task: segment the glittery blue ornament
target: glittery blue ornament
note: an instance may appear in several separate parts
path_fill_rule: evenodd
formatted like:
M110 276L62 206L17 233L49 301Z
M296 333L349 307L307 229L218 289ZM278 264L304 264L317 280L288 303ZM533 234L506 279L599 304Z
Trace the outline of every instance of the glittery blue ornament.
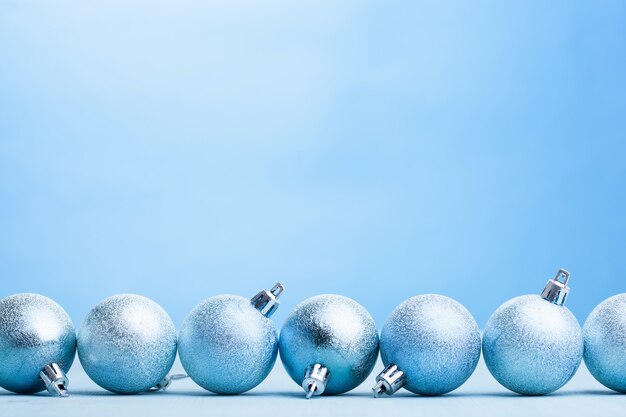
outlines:
M493 313L486 326L483 337L483 355L488 368L497 381L510 390L525 395L545 395L557 390L567 383L575 373L581 361L583 353L583 341L581 329L575 317L563 304L569 291L568 283L569 273L561 268L554 279L549 280L541 295L527 295L514 298L501 306ZM564 278L562 283L559 278Z
M590 314L583 327L584 347L584 358L586 366L594 377L602 384L611 389L619 392L626 393L626 294L620 294L609 298L598 305Z
M218 394L238 394L250 390L262 382L271 371L276 361L278 346L278 337L275 326L269 318L279 305L278 298L285 288L278 282L270 291L262 291L251 299L233 295L222 295L208 298L195 307L183 322L179 335L179 356L184 369L192 380L205 389Z
M10 296L0 300L0 386L14 392L24 394L35 393L46 389L52 394L59 396L68 396L67 387L69 382L65 374L71 368L76 352L76 339L74 327L69 317L62 307L49 298L40 295L27 293Z
M371 372L378 356L379 338L375 323L370 315L360 304L349 298L338 295L319 295L301 302L288 317L281 331L279 345L279 351L284 366L291 378L305 390L307 399L313 395L328 394L340 394L351 390L363 382Z
M78 353L81 364L88 375L95 383L110 391L125 394L144 392L169 382L166 377L174 362L177 348L176 331L173 323L169 316L157 303L143 296L128 294L122 294L107 298L93 308L86 317L78 336Z
M414 393L425 395L441 395L456 389L468 379L475 369L480 357L481 347L480 329L469 311L459 303L452 299L441 295L428 294L415 296L405 301L395 308L382 330L380 340L381 359L386 367L377 377L377 383L373 389L376 398L384 393L391 395L402 387Z

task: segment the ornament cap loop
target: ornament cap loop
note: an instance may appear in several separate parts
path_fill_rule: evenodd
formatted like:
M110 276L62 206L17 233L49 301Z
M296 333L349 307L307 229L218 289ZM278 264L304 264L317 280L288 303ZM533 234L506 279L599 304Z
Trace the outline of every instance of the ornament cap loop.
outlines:
M269 291L265 290L261 291L251 299L251 304L265 316L269 318L276 310L280 303L278 299L284 291L284 286L278 281Z
M165 377L157 384L152 388L151 387L150 391L166 391L171 385L173 381L183 379L188 377L188 375L184 374L170 374Z
M383 394L392 395L398 390L406 384L406 377L403 371L400 370L396 364L388 364L376 378L376 384L372 389L374 397L377 398Z
M570 289L567 285L571 274L566 270L561 268L553 278L548 281L541 295L542 298L552 303L560 306L564 305L566 299ZM564 278L561 282L560 278Z
M67 388L69 381L65 373L57 363L52 363L45 366L42 370L39 375L47 390L50 394L61 397L68 397L69 395Z
M330 373L327 367L320 364L315 364L309 366L306 370L304 380L303 378L302 386L306 393L306 399L309 399L313 396L321 395L324 391L330 377Z

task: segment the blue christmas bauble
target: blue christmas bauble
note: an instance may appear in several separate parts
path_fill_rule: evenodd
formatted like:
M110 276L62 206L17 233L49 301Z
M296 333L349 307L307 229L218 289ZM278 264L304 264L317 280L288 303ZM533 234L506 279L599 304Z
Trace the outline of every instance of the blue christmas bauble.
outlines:
M319 295L301 302L288 317L281 331L279 345L279 350L283 365L292 379L307 391L307 396L323 394L340 394L351 390L363 382L371 372L377 359L379 344L378 332L371 316L361 305L349 298L338 295Z
M74 360L76 349L76 339L74 327L71 320L62 307L52 300L41 295L27 293L10 296L0 300L0 386L6 389L17 393L26 394L35 393L46 389L41 373L47 365L57 364L64 374L69 370ZM60 389L64 390L63 385Z
M88 376L98 385L110 391L125 394L144 392L154 387L164 379L174 363L177 349L176 329L168 314L156 303L150 299L139 295L123 294L107 298L94 307L87 315L78 336L78 355L81 363Z
M392 387L384 385L385 371L377 378L378 394L385 392L391 394L401 386L415 393L425 395L440 395L451 391L462 385L474 371L480 357L481 347L480 329L469 311L463 306L451 298L440 295L429 294L415 296L405 301L395 308L388 319L381 333L380 342L380 350L383 363L388 367L394 365L393 372L403 372L403 380Z
M594 377L603 385L618 392L626 393L626 294L620 294L609 298L595 307L588 317L583 327L584 345L584 358L586 366Z
M498 308L489 319L483 334L483 354L487 367L498 382L512 391L527 395L544 395L557 390L567 383L575 373L581 361L583 353L583 342L581 329L575 317L566 307L552 303L538 295L524 295L510 300Z
M221 295L206 299L194 308L182 324L179 335L179 357L185 370L192 380L205 389L220 394L238 394L250 390L262 382L271 371L276 361L278 346L278 336L273 322L263 314L252 304L250 299L235 295Z

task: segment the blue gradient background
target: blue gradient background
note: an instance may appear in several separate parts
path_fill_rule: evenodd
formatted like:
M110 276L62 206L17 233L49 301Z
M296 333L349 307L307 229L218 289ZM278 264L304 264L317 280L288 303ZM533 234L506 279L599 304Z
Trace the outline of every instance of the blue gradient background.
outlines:
M570 307L581 321L600 300L626 290L626 6L624 1L403 2L385 1L114 1L106 2L1 0L0 13L0 296L26 291L46 294L63 305L78 325L89 309L104 297L123 292L143 293L162 304L178 324L202 298L221 293L251 295L280 279L288 289L276 318L280 323L300 300L319 293L340 293L356 299L371 311L379 326L398 303L414 294L435 292L451 296L470 308L482 328L493 309L512 296L538 292L560 266L572 270Z

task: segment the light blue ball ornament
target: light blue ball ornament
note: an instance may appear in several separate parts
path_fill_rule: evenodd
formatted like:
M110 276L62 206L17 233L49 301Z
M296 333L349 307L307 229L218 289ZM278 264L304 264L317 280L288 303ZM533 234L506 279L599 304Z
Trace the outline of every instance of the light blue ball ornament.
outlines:
M545 395L557 390L566 384L576 372L581 361L583 353L583 343L582 332L576 318L563 304L569 291L567 284L570 273L561 269L554 278L549 280L541 295L526 295L514 298L501 306L493 313L486 326L483 337L483 354L487 367L496 380L505 387L520 394L529 395Z
M288 317L281 331L279 346L280 355L284 366L291 378L305 390L307 399L314 395L327 394L340 394L351 390L363 382L371 372L378 356L379 338L375 323L370 315L360 304L349 298L338 295L319 295L301 302Z
M204 389L219 394L239 394L254 388L264 380L273 368L277 357L278 345L278 337L275 326L269 317L274 313L279 304L278 298L284 290L282 284L278 283L269 291L263 290L251 299L235 295L222 295L208 298L195 307L183 322L179 335L179 356L182 364L189 377Z
M31 394L47 389L49 393L58 396L67 396L68 379L66 375L72 364L76 353L76 336L72 321L62 307L52 300L41 295L25 293L10 296L0 300L0 386L8 390L22 394Z
M393 395L401 386L414 393L425 395L441 395L456 389L468 379L475 369L480 357L481 347L481 339L480 330L475 320L466 308L451 298L440 295L428 294L409 298L394 309L381 332L380 347L382 361L386 367L377 377L373 392L376 397L384 394Z
M626 393L626 294L620 294L609 298L598 305L589 315L583 327L584 345L584 361L591 374L603 385L615 391Z
M177 349L176 329L168 314L155 302L148 298L138 295L122 294L107 298L94 307L87 315L78 336L78 354L81 364L88 375L96 384L112 392L124 394L133 394L161 388L169 384L168 373L174 362Z

